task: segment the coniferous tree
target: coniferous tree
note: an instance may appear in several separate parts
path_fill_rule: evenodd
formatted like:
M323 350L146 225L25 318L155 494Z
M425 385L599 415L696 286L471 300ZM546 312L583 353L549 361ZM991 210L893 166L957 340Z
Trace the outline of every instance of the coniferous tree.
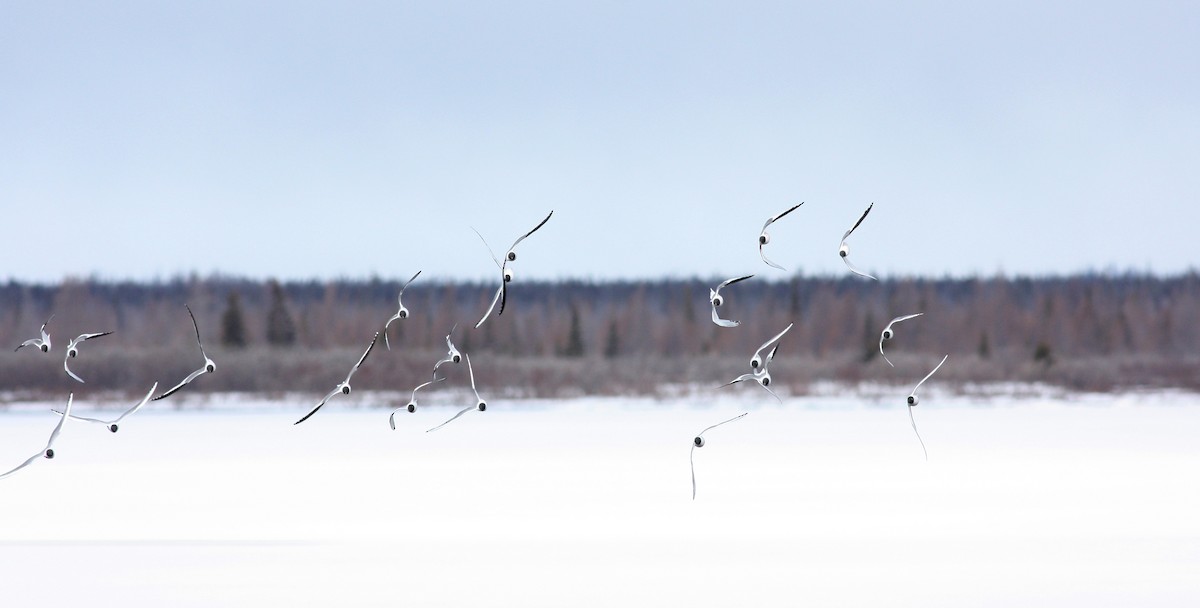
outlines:
M570 328L566 345L563 351L563 355L567 357L582 357L584 353L584 347L578 307L573 301L570 306Z
M296 328L294 320L286 304L285 295L281 286L277 281L272 280L270 284L271 296L271 302L267 322L267 342L273 346L280 346L289 347L295 344L296 338Z
M243 348L247 345L246 333L239 295L235 292L229 292L226 309L222 316L222 335L221 340L223 345L230 348Z
M619 335L616 318L610 320L609 326L604 348L604 356L609 359L616 358L620 353L620 348Z

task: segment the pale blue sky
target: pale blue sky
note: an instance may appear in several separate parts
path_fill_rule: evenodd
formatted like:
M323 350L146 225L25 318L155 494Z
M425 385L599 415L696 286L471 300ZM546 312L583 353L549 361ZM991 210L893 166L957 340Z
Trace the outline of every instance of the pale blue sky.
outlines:
M492 278L496 270L469 227L474 225L500 250L554 208L555 217L522 247L517 276L605 278L740 274L785 277L760 262L754 240L765 218L803 200L807 205L774 226L769 255L789 268L817 274L846 272L835 252L842 233L872 200L876 208L851 241L857 265L885 275L1043 274L1114 268L1173 273L1197 266L1200 174L1200 3L1013 2L827 3L599 2L260 3L240 2L7 3L0 6L0 209L9 238L0 240L0 278L56 280L66 275L147 278L216 271L255 277L391 277Z

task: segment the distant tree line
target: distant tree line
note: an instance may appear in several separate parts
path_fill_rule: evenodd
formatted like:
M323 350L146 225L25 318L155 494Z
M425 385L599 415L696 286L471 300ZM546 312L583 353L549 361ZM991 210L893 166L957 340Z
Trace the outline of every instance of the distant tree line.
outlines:
M721 279L641 281L520 281L510 284L505 312L474 328L494 293L494 284L417 281L403 295L411 316L390 325L390 343L412 366L445 350L445 335L454 327L458 348L504 361L512 377L496 378L510 386L549 384L568 371L521 374L516 363L526 359L555 370L596 369L596 361L626 362L620 377L640 391L668 382L708 382L708 365L688 366L693 362L746 360L762 342L793 322L777 357L796 367L796 390L823 379L863 381L888 372L877 370L879 333L891 318L921 311L925 315L897 326L897 338L885 345L898 368L917 371L947 352L960 365L947 367L947 376L962 381L1041 381L1097 389L1140 384L1197 387L1200 383L1200 278L1194 272L1169 278L1134 274L1031 278L911 279L870 281L848 276L840 278L796 276L786 281L746 281L725 289L722 316L743 322L734 329L712 324L707 290ZM269 353L297 351L315 359L334 351L361 349L395 310L399 280L260 282L220 276L181 278L163 282L121 282L70 280L51 285L10 282L0 285L0 344L15 345L36 334L41 323L55 313L50 329L57 345L82 332L115 330L111 356L129 349L187 361L195 340L183 306L189 304L212 351L244 352L247 362L259 361L265 375L296 373L286 366L268 366ZM35 388L58 382L32 368L32 352L0 355L0 390ZM259 379L244 385L210 381L212 387L245 390L273 390L288 383L282 376L277 383ZM605 392L603 382L595 379L596 392Z

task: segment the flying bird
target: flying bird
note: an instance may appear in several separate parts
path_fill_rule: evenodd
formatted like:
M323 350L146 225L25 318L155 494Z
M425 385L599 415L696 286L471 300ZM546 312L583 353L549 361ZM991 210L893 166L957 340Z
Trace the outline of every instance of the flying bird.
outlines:
M693 500L695 500L696 494L696 484L694 468L694 452L697 447L705 447L706 443L703 435L708 431L746 416L749 412L745 412L735 417L704 429L693 439L689 457L691 466L693 493Z
M463 409L457 413L450 419L437 426L427 430L426 432L435 431L470 411L477 410L481 412L486 411L487 405L485 401L481 398L477 390L473 374L473 370L469 354L467 354L466 359L470 376L471 387L476 397L477 402L473 405ZM415 389L414 391L414 401L410 406L410 412L415 409Z
M146 404L150 399L153 392L157 389L158 383L156 382L142 400L138 403L124 412L114 420L108 421L71 415L68 416L75 420L100 424L108 428L112 433L116 433L122 420L136 412ZM52 410L54 413L65 414L57 410Z
M78 357L78 348L81 343L87 340L108 335L114 332L111 331L98 333L82 334L74 339L70 340L67 349L67 353L64 359L64 368L67 374L79 382L84 384L84 380L71 371L68 366L68 362L72 358Z
M51 348L51 340L49 335L46 330L46 327L53 318L53 313L41 327L40 331L41 337L27 340L17 347L14 352L19 351L22 347L34 346L44 353L48 352Z
M553 209L547 216L531 230L519 237L507 251L503 260L497 259L486 241L478 231L472 228L484 243L495 262L501 271L501 283L488 309L475 327L479 327L488 319L498 302L499 308L496 315L501 315L505 310L507 285L513 279L513 272L507 265L517 259L515 249L517 245L545 225L553 214Z
M411 395L409 403L405 406L394 410L389 417L389 424L392 430L396 430L395 419L395 414L406 409L410 413L414 413L417 408L416 393L422 388L438 382L444 381L445 377L440 378L435 376L434 379L421 384L414 388Z
M753 277L755 275L752 274L726 280L718 285L715 290L710 287L710 302L712 313L712 319L715 324L722 327L735 327L741 324L739 321L734 321L721 319L716 309L724 304L724 299L720 294L720 290L725 287Z
M789 323L789 325L781 332L764 343L757 349L750 362L752 370L758 370L763 364L763 360L761 354L772 344L779 340L793 327L794 323Z
M202 344L197 322L189 306L185 304L185 306L193 323L198 344L205 362L203 366L190 374L178 384L159 396L154 398L155 401L163 399L173 394L188 384L202 374L215 372L215 362L207 356Z
M758 237L758 245L760 256L765 263L775 268L786 271L786 269L767 258L764 252L764 248L770 241L770 236L767 232L767 229L771 224L785 216L805 203L801 202L785 211L768 219L764 225Z
M40 458L53 459L55 456L53 446L61 431L66 420L70 415L73 399L73 393L70 393L66 409L61 415L59 422L53 430L50 436L45 448L41 451L30 457L20 465L0 475L0 479L11 475L17 471L34 463Z
M893 338L894 332L892 328L894 324L923 315L923 312L903 316L892 319L882 331L879 346L880 353L888 364L894 367L894 365L886 356L883 349L884 342Z
M352 367L344 381L338 384L335 389L325 396L313 409L300 419L293 424L298 425L306 420L314 414L325 405L328 400L340 393L346 395L351 394L351 387L350 382L352 377L361 366L371 352L377 341L380 332L376 332L370 344L356 364Z
M913 417L912 408L919 404L919 399L916 393L920 386L934 374L944 364L949 355L945 355L939 364L926 376L919 382L907 398L907 404L909 407L910 419L913 428L921 444L926 460L928 460L928 454L915 423L915 418Z
M461 362L462 358L461 354L451 341L451 336L457 325L456 323L446 337L446 343L448 348L448 352L446 356L436 362L434 368L433 372L436 377L436 370L443 364L450 362L457 364Z
M873 207L873 201L860 218L850 230L846 231L842 239L839 249L839 254L851 272L873 280L879 280L873 276L859 270L848 260L849 247L846 240L865 219Z
M398 306L398 310L386 323L383 331L385 338L385 345L390 351L390 343L387 332L388 328L392 322L401 319L406 319L409 314L409 310L402 304L402 296L405 290L421 273L420 270L401 287L397 298Z
M772 382L771 376L766 366L773 358L777 345L769 354L762 368L755 372L741 375L717 388L720 388L744 381L752 381L762 387L782 404L782 401L775 392L768 388Z

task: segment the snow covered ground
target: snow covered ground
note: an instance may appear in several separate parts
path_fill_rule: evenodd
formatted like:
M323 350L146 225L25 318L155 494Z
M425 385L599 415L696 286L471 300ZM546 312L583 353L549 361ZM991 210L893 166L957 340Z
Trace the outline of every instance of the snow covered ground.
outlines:
M330 405L301 426L291 425L309 406L241 400L236 407L175 411L150 405L113 435L101 427L69 422L57 446L58 455L0 481L0 604L7 606L705 606L714 605L915 606L1195 606L1200 598L1200 396L1159 394L1058 399L984 400L926 391L915 414L930 454L925 462L899 395L891 402L830 396L791 399L782 408L751 391L730 392L714 402L593 399L562 402L494 402L486 413L472 412L435 433L423 432L453 414L452 408L431 407L399 416L400 429L389 430L386 410ZM56 419L52 414L24 407L0 413L0 469L7 470L41 448ZM750 416L707 433L708 446L696 451L698 498L692 502L688 455L694 433L745 410Z

